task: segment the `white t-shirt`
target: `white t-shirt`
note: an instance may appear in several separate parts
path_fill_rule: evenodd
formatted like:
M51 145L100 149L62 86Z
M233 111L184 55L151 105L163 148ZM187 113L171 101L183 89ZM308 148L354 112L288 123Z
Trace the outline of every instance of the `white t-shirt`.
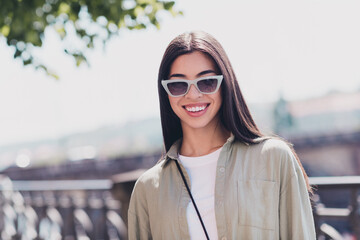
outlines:
M198 157L187 157L179 154L179 159L185 168L189 176L191 184L191 192L201 216L210 239L210 240L218 239L218 237L215 214L214 201L215 183L217 162L222 148L210 153L210 154ZM187 208L187 221L188 223L190 236L192 240L197 240L206 239L203 229L192 202L191 201Z

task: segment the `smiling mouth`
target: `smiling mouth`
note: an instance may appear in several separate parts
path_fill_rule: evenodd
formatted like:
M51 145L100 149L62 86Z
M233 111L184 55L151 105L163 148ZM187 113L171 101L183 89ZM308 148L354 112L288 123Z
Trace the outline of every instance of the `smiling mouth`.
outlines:
M205 105L195 106L183 106L183 108L187 110L189 112L195 113L196 112L200 112L206 109L210 104L203 104Z

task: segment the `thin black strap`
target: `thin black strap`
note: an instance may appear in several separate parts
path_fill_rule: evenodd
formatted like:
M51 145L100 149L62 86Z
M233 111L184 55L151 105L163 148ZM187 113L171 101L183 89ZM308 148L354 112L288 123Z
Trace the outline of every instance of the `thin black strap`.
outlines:
M207 240L209 240L209 237L204 224L203 222L200 214L194 199L193 198L193 197L190 190L185 178L184 174L183 173L177 160L175 160L177 167L180 173L187 190L189 194L195 209L202 226L203 229L206 236Z

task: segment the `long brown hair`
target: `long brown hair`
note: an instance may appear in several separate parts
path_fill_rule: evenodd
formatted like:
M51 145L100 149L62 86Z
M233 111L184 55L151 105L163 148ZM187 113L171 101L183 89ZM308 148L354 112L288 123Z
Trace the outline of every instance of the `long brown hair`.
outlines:
M164 54L160 65L158 77L158 90L160 105L161 122L162 126L163 138L166 152L168 151L174 142L183 136L180 120L171 108L168 96L161 84L161 80L169 78L170 68L173 62L178 56L196 51L202 52L208 55L213 59L221 73L224 76L221 88L223 100L220 112L220 119L224 127L233 134L236 140L249 144L253 144L258 143L257 138L264 137L256 125L252 117L245 100L242 94L232 67L230 62L224 50L218 41L209 34L201 31L196 31L192 32L187 32L180 35L170 42ZM308 178L294 150L293 151L302 169L309 191L311 189L308 183Z

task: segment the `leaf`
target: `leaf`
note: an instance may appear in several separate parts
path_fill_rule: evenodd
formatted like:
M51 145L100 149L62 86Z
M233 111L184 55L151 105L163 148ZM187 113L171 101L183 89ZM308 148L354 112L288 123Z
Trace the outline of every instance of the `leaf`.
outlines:
M7 25L6 25L2 27L1 30L1 34L5 37L7 37L9 35L10 31L10 27Z
M20 51L20 50L16 48L16 50L14 54L14 58L20 57L22 53L22 51Z
M61 39L64 39L66 35L65 28L62 26L56 26L54 27L56 31L59 35Z
M134 16L137 17L141 15L143 15L144 11L144 9L142 7L138 6L134 9Z
M80 6L79 2L75 1L76 2L71 2L70 7L72 12L76 14L77 15L78 15L81 9L81 4Z
M60 2L59 10L59 14L63 13L67 14L69 13L71 9L69 5L69 4L62 2L61 4Z
M47 75L51 76L52 77L56 80L59 80L60 79L58 75L56 73L52 72L46 71Z
M31 59L23 60L23 63L25 66L31 64L33 62L32 59L33 58L29 58Z
M55 80L59 80L60 79L58 75L54 72L49 70L48 69L45 65L41 64L37 64L36 66L35 64L35 69L38 69L36 70L40 69L44 70L47 75L55 79Z
M33 0L2 0L0 3L0 35L4 36L9 47L15 47L14 58L21 58L23 64L32 66L36 69L42 69L50 76L57 79L58 75L53 72L48 71L46 65L42 63L33 55L32 51L37 48L42 46L44 39L44 32L46 28L51 27L55 29L61 40L65 43L63 48L64 52L74 59L76 66L80 66L83 62L89 64L85 56L87 50L94 48L94 42L102 42L104 47L111 37L117 35L120 29L138 30L145 29L150 26L154 26L159 29L160 23L157 18L159 12L166 12L174 16L183 14L174 8L176 2L172 1L146 0ZM71 51L65 50L66 46L71 46ZM17 45L23 41L25 47ZM75 34L71 31L75 27ZM23 52L27 53L22 56Z
M173 1L169 2L165 2L164 5L164 9L168 10L172 9L173 5L174 7L175 2Z

